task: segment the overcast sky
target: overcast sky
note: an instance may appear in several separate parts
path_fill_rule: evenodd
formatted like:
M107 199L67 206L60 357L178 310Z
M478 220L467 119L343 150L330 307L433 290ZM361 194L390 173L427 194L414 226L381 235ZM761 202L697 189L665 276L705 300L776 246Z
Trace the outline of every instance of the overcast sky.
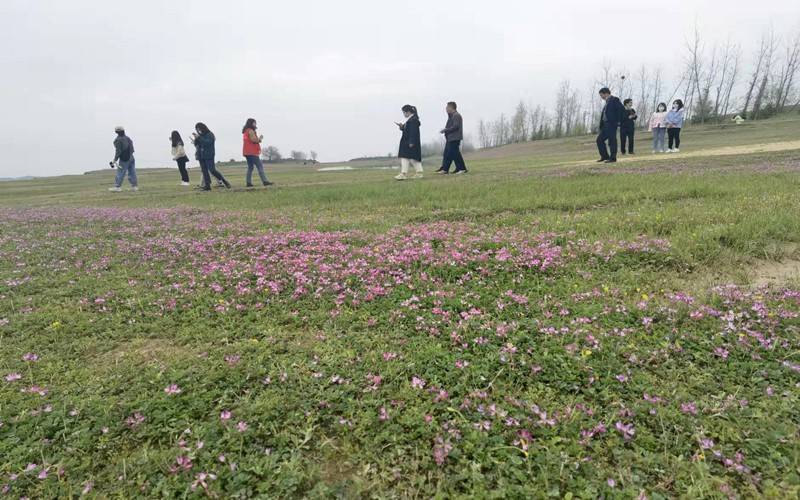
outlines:
M520 98L550 105L560 80L569 79L581 86L590 84L605 59L632 68L645 63L679 71L684 39L697 21L710 39L740 38L748 55L760 32L771 23L779 33L800 27L800 0L665 0L661 1L583 0L398 0L319 0L222 2L218 0L161 1L0 0L0 177L74 173L103 168L113 156L114 125L123 124L136 144L137 167L172 166L167 135L176 128L187 137L196 121L205 121L218 137L217 159L241 158L241 127L246 117L256 117L267 142L283 151L315 149L323 162L396 152L398 133L392 122L401 118L399 108L406 103L418 105L425 139L434 139L445 120L444 102L457 100L468 132L475 132L479 118L492 119L502 111L510 111Z

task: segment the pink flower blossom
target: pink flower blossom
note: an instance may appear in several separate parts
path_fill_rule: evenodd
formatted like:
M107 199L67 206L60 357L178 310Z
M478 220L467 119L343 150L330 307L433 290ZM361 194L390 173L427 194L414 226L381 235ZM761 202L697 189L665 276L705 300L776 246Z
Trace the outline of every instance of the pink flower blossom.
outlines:
M22 378L22 375L18 373L14 372L7 374L4 378L6 382L12 382L18 380Z
M170 395L177 394L181 393L182 391L177 384L172 384L168 386L164 389L165 393Z
M413 388L422 389L424 388L426 384L425 380L422 379L418 377L414 376L412 379L412 383L411 384Z
M706 438L702 438L700 441L700 447L703 449L710 449L714 447L714 442L712 439Z
M145 417L139 412L135 412L134 414L130 416L126 419L126 423L129 427L133 429L139 426L145 421Z
M39 356L35 353L29 352L24 355L22 359L25 361L33 362L37 362L39 360Z
M633 424L625 424L618 421L615 425L616 430L621 433L626 441L632 439L635 435L635 430Z
M222 421L226 421L230 419L232 417L232 413L231 412L227 410L223 410L220 414L220 418Z
M239 421L237 425L237 429L240 433L244 432L248 430L248 425L247 423L243 421Z

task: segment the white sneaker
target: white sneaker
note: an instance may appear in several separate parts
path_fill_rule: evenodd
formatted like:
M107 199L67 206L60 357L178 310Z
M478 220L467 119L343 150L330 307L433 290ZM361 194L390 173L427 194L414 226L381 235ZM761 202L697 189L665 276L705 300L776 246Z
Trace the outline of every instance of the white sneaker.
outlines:
M659 152L655 150L654 150L653 149L652 154L655 154Z
M665 152L668 153L673 153L673 150L671 149L669 149Z
M123 190L119 187L115 187L108 188L109 191L114 192L120 192Z
M131 191L133 192L137 192L139 190L137 186L133 186L132 188L131 186Z
M673 153L678 153L681 151L677 148L676 147L673 151Z
M424 177L423 173L419 172L414 175L414 179L422 179Z
M395 176L395 179L399 181L406 180L407 178L408 177L404 174L402 173Z
M190 186L190 183L188 182L181 182L180 185L183 186Z

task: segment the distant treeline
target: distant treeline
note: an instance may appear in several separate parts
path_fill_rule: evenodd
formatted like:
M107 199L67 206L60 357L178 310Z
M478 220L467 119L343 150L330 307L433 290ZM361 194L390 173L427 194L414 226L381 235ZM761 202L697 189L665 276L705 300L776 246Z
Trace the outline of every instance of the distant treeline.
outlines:
M294 150L290 151L289 157L284 157L278 148L274 146L263 147L261 154L263 160L269 163L278 163L288 161L310 163L317 163L318 153L313 150L309 151L308 154L302 151Z
M581 90L566 79L560 83L552 108L520 101L512 114L502 114L494 120L480 120L478 127L479 147L486 148L543 139L581 135L596 132L602 106L597 94L599 88L607 86L620 98L632 98L639 117L638 126L646 129L650 115L661 101L668 104L675 99L683 99L688 123L721 123L738 115L745 119L759 120L800 106L797 81L800 64L800 30L778 36L771 28L762 34L757 49L744 57L740 44L732 40L707 46L698 27L684 45L685 61L671 83L665 80L663 68L642 65L634 72L610 62L604 63L597 78Z

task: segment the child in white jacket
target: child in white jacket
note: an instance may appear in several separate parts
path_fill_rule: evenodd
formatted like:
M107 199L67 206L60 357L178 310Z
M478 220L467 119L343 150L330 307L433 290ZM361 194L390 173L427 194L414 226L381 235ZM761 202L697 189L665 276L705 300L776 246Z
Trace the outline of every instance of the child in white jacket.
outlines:
M667 107L665 103L660 103L657 107L657 109L651 116L649 123L649 129L653 134L653 153L666 153L666 136L667 130L666 123Z

